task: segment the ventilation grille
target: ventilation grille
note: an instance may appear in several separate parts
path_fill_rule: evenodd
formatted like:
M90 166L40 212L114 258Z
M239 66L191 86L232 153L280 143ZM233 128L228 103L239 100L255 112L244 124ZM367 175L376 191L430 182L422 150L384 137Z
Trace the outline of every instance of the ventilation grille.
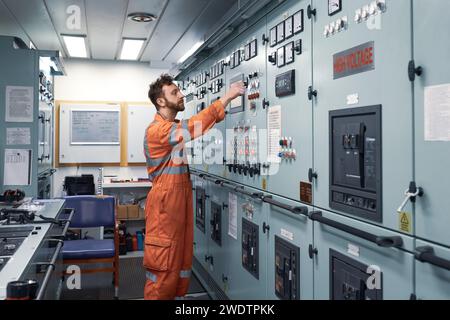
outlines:
M199 280L208 292L212 299L219 300L230 300L225 293L220 287L214 280L207 271L194 256L193 263L193 270Z

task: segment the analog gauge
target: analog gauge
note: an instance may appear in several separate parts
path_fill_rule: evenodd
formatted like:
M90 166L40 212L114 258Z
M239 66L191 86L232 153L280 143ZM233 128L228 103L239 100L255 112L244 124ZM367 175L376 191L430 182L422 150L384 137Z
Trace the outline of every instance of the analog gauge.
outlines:
M328 0L328 12L329 16L331 16L341 11L342 9L342 0Z

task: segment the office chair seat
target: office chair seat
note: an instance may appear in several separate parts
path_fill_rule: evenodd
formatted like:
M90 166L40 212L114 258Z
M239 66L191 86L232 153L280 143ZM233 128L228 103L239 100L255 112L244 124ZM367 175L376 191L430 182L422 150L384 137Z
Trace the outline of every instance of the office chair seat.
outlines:
M62 251L63 251L63 259L88 259L109 258L114 257L115 252L114 243L114 239L109 239L105 240L77 240L65 241Z

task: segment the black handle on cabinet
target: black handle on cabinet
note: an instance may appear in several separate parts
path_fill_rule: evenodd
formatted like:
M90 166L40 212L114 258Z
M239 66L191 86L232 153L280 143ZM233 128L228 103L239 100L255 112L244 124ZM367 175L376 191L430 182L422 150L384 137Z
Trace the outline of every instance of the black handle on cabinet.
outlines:
M263 196L263 201L272 205L291 212L295 214L308 216L308 208L304 206L290 206L277 201L272 198L272 196Z
M315 258L313 257L318 254L318 249L313 247L313 246L311 243L308 248L308 250L309 258L311 259Z
M314 98L312 97L316 97L317 99L318 92L317 90L313 90L313 88L314 87L310 86L308 88L308 98L310 101Z
M315 173L311 167L308 171L308 179L311 184L313 181L313 179L317 179L318 178L318 174L316 172Z
M234 189L235 192L243 194L247 196L249 196L255 199L262 199L263 195L263 193L254 192L250 192L246 191L243 187L239 186L236 186Z
M411 60L408 65L408 75L409 79L411 82L415 81L417 75L418 77L422 76L423 72L423 68L420 66L416 67L415 61L413 60Z
M317 9L312 9L312 6L310 5L308 5L307 10L307 15L309 20L310 18L311 20L312 16L316 16L317 12Z
M222 203L222 210L224 210L229 207L228 204L224 203Z
M266 224L266 222L263 222L263 232L265 235L267 231L268 233L270 230L270 225Z
M316 211L318 212L312 212L309 216L311 220L319 222L325 225L330 226L337 229L374 243L381 247L389 248L394 247L399 248L403 246L403 240L400 236L387 237L379 236L360 230L330 219L323 217L322 212Z
M211 256L205 255L205 262L208 262L212 265L214 265L214 261L213 256Z
M428 246L423 246L425 247L420 247L416 248L415 256L416 260L421 261L419 262L427 263L450 271L450 260L447 260L436 255L435 256L434 250L432 247Z

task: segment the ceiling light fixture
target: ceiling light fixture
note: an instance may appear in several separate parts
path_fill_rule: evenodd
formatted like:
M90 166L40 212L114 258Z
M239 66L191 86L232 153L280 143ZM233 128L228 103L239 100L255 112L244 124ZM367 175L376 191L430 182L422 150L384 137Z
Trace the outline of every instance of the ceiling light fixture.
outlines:
M182 64L185 61L193 54L197 51L197 49L201 47L203 45L204 41L199 41L201 42L197 42L191 49L187 51L185 55L184 55L178 60L178 64Z
M145 41L145 39L126 39L124 38L123 40L121 53L120 56L120 60L137 60L141 51L143 45Z
M62 35L66 48L70 57L79 58L88 58L87 53L85 40L85 36L84 36Z
M149 22L153 21L157 19L157 16L153 15L154 14L139 12L135 12L137 13L131 13L127 15L128 19L129 19L136 22Z

